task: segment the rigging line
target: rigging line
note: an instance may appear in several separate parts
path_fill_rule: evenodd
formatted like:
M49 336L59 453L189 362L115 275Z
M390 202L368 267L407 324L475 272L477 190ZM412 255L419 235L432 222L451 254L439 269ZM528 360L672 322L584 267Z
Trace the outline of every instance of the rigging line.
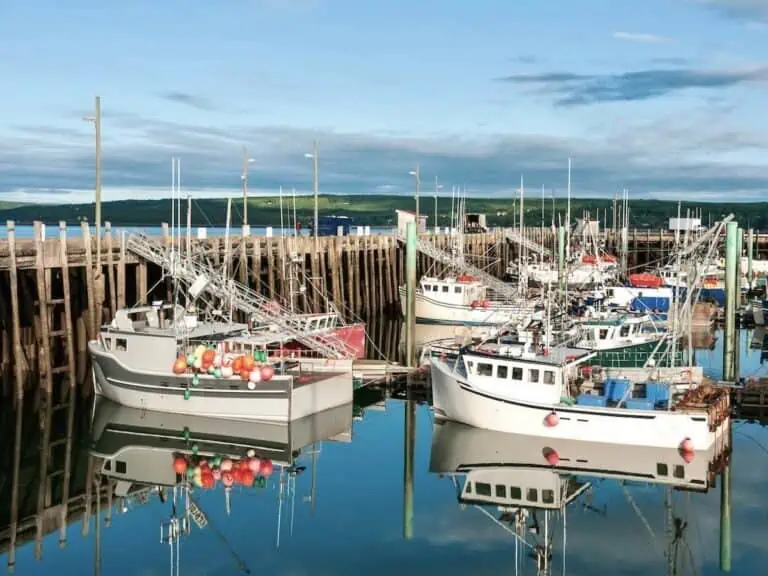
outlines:
M645 527L649 534L652 545L661 556L664 557L664 553L660 549L656 536L652 528L646 519L626 488L623 481L620 486L628 502L638 516Z
M535 547L510 528L502 523L489 512L480 506L475 504L473 507L480 511L492 520L496 524L504 530L510 534L521 543L526 546L532 550L535 550Z
M748 439L755 443L761 450L767 454L768 454L768 449L767 447L752 436L740 430L735 430L735 432Z

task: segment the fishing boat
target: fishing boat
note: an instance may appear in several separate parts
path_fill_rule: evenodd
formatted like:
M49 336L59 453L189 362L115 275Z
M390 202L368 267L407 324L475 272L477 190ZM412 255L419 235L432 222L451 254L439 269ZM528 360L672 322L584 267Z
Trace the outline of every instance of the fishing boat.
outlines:
M675 359L671 358L671 335L659 326L648 313L609 310L595 313L579 323L580 335L573 345L577 348L595 351L596 355L590 360L590 364L608 367L635 367L662 363L670 364L673 360L677 366L683 363L682 352L675 352Z
M513 303L491 297L489 289L480 279L467 274L455 276L447 276L443 278L429 277L422 277L415 293L415 316L417 322L425 324L436 324L468 326L496 326L507 323L524 314L532 308L521 303ZM400 286L401 309L403 316L406 316L406 286Z
M555 438L679 449L692 453L696 450L706 450L720 437L729 421L729 397L727 391L703 386L691 389L680 396L673 386L658 382L634 383L626 380L595 382L582 390L582 368L598 355L598 351L561 345L534 347L532 343L506 344L486 342L461 349L455 359L435 353L430 358L433 410L436 418L460 422L476 427L510 433L523 433Z
M246 420L285 421L298 419L352 401L352 365L332 366L325 370L306 371L299 362L282 361L275 363L271 362L269 352L296 338L295 333L273 331L252 335L248 325L202 318L178 305L157 303L157 305L118 310L110 324L103 326L97 339L88 343L96 394L126 406L164 412Z

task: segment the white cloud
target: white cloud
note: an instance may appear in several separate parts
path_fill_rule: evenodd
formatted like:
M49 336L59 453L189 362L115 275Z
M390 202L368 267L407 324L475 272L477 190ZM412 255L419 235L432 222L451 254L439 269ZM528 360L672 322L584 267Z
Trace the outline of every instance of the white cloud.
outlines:
M613 38L618 40L656 44L667 44L673 42L673 39L658 35L646 33L641 33L623 32L619 31L612 34Z

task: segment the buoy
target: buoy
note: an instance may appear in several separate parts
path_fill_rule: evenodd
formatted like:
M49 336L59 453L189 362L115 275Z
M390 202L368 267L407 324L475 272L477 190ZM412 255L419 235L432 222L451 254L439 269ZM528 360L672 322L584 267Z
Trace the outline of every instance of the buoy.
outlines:
M262 375L261 371L257 368L255 368L251 370L249 375L249 379L251 383L257 383L261 381L262 379Z
M255 359L252 356L248 355L243 357L242 366L242 367L250 372L254 368L256 363Z
M175 473L181 475L185 474L187 470L187 462L182 456L178 456L174 458L173 466Z
M194 363L195 359L195 355L192 353L191 353L186 356L186 361L188 366L192 366Z
M221 460L220 467L222 471L231 471L233 467L233 463L231 459L227 458L225 458Z
M253 473L255 475L259 474L261 467L261 460L256 457L251 457L248 462L249 468Z
M183 396L185 400L189 400L191 396L191 393L189 389L188 389L184 391L184 395Z
M230 378L232 377L234 373L233 368L232 366L222 366L220 370L221 370L221 377L224 378Z
M203 352L202 357L202 361L207 364L211 364L214 360L215 356L216 355L214 350L210 349L207 349Z
M202 367L202 359L198 357L196 357L194 361L193 366L196 370L200 370Z
M255 456L255 450L251 448L247 450L247 456L250 458L254 458Z
M223 471L221 474L221 480L225 487L231 487L234 483L234 478L232 472L228 471Z
M559 462L559 454L553 449L549 447L543 448L543 455L547 462L552 466L556 466Z
M208 489L215 487L216 480L214 476L210 473L206 474L204 473L202 476L202 487Z
M223 360L221 355L215 355L212 364L215 368L219 368L222 366Z
M190 436L190 431L188 427L184 427L183 432L182 430L182 435L185 440L189 440Z
M483 300L482 303L482 307L487 309L488 307L489 309L490 302L487 300Z
M554 427L558 425L560 420L558 415L555 411L551 411L544 419L544 424L549 427Z
M249 381L250 377L250 373L247 369L243 368L242 368L239 374L242 381Z
M231 472L234 484L242 484L242 480L244 471L242 469L238 467L234 467L232 471Z
M186 472L186 476L188 479L192 479L195 475L194 469L192 468L187 468Z
M233 372L237 373L239 374L242 367L243 358L240 355L233 360L232 365Z
M199 453L199 447L197 444L193 444L191 448L193 454L196 455Z
M686 463L690 463L693 460L695 452L693 443L690 438L686 437L680 444L679 449L680 454L683 459Z
M254 381L250 380L249 379L247 386L249 390L255 390L256 386L256 384Z
M268 477L272 474L273 470L273 465L271 460L267 459L261 461L260 466L260 475L265 476L263 477Z
M208 374L211 375L215 375L217 369L212 365L209 365L207 371Z
M243 486L250 486L254 483L255 476L254 472L249 469L244 469L246 470L241 471L241 475L240 482Z
M193 386L198 386L199 384L199 378L198 374L194 374L191 382Z
M187 367L187 359L183 356L179 356L175 361L173 366L173 370L174 374L182 374L186 371Z
M221 479L222 471L218 468L214 468L212 471L213 478L216 480L220 480Z
M206 350L206 346L201 344L202 345L199 345L195 348L194 353L195 357L198 358L202 359L203 355L204 354Z
M270 365L263 365L260 369L260 374L261 380L265 381L269 381L273 378L274 374L274 368Z

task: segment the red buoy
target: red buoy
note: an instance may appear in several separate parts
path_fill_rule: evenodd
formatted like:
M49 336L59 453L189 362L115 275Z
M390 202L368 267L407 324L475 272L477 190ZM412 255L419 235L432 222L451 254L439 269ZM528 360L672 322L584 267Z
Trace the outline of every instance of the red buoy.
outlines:
M558 415L554 410L545 417L544 422L546 426L550 427L554 427L558 425L560 420Z
M260 474L265 477L269 477L273 472L273 465L272 461L268 459L261 460Z
M683 459L686 463L690 463L693 459L695 454L693 442L690 438L686 437L680 444L679 449L680 454Z
M559 454L553 449L549 447L545 447L543 450L543 455L550 466L556 466L559 462Z
M221 480L225 487L231 487L234 483L234 478L232 473L228 471L224 471L221 475Z

